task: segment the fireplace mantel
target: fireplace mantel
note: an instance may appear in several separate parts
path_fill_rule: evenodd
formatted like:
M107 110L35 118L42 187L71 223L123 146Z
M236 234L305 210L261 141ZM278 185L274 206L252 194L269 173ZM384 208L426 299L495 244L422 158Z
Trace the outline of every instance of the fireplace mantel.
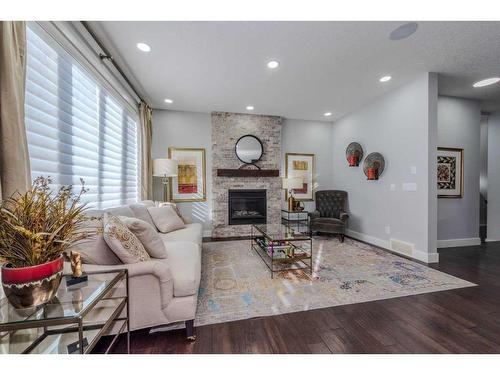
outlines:
M269 169L271 170L253 169L217 169L217 176L220 177L279 177L279 170Z

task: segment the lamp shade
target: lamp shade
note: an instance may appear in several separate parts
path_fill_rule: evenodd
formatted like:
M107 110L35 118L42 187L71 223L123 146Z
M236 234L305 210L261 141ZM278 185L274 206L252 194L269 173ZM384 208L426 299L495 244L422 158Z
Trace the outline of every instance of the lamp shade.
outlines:
M164 158L153 159L153 176L164 177L173 177L177 176L178 170L178 163L176 160Z
M298 189L303 187L303 179L300 177L287 177L289 178L284 178L282 179L282 183L283 189L289 190L294 189Z

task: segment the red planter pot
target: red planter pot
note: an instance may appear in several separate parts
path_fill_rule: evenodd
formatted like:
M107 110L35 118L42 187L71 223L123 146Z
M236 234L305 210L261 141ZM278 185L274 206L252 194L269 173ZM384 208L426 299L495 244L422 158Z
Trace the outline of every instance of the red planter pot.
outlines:
M371 168L367 168L367 179L370 180L378 180L378 169L369 167Z
M350 154L348 158L348 162L350 167L354 167L359 165L359 159L357 155L353 154Z
M37 306L48 302L53 298L57 291L60 284L62 275L64 260L61 254L56 260L42 264L28 267L14 268L5 265L1 267L2 284L5 294L11 304L16 308L25 308Z

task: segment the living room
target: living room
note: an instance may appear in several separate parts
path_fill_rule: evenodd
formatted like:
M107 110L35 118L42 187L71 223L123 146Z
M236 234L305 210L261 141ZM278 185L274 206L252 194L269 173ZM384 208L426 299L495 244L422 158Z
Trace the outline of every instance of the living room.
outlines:
M48 17L17 13L0 21L0 132L1 136L0 213L0 354L374 354L499 353L500 345L499 299L500 179L496 166L500 121L500 22L456 17L441 21L396 17L389 21L330 20L264 19L179 16L168 21L129 16L107 18L98 11L99 17Z

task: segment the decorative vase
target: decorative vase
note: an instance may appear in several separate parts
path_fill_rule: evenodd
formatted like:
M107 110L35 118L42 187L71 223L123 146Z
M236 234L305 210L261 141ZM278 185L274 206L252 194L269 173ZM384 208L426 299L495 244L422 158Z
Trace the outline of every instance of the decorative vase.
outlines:
M359 160L357 155L354 154L350 154L348 158L348 162L350 167L354 167L359 165Z
M59 287L63 271L63 264L64 262L63 255L61 255L53 261L34 266L15 268L11 267L7 264L2 266L1 270L2 280L2 286L6 296L10 303L17 309L35 307L49 302L55 295Z
M378 169L371 167L369 168L367 168L367 179L370 180L377 180L378 178Z

